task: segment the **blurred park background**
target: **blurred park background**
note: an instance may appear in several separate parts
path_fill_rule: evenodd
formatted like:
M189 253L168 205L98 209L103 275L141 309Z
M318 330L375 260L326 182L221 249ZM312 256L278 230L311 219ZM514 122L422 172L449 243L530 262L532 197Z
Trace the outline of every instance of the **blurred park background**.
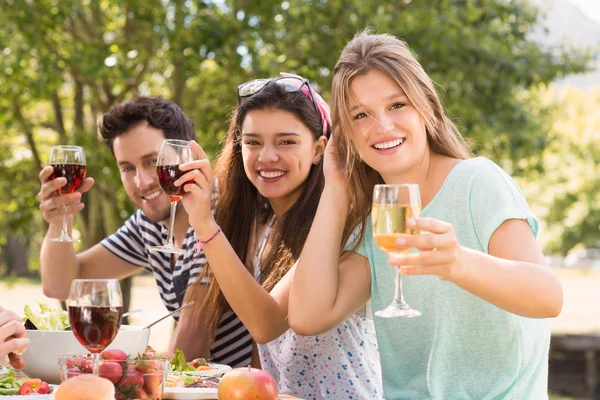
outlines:
M237 103L236 86L250 79L277 75L281 71L294 72L310 79L328 100L333 68L341 50L356 32L370 26L377 32L393 34L406 40L437 84L444 103L465 136L472 141L475 153L493 159L517 179L543 226L539 239L550 263L564 283L565 301L562 315L553 322L553 334L595 337L600 333L600 314L597 297L600 292L600 27L600 0L591 0L203 0L0 0L0 280L0 304L16 311L38 299L54 303L43 296L39 283L39 251L45 227L36 198L39 187L38 172L47 164L50 148L56 144L75 144L85 146L88 176L96 178L95 188L84 197L86 207L75 220L75 234L81 241L77 248L82 251L116 230L133 210L122 187L113 156L97 135L96 120L112 105L138 95L160 95L178 103L195 122L199 142L212 158L218 153L232 107ZM584 397L596 386L598 359L596 352L557 350L551 368L550 387L557 393ZM131 319L134 324L146 322L165 311L149 275L133 278L132 307L144 306L149 312ZM151 343L159 349L166 348L172 322L166 322L152 333Z

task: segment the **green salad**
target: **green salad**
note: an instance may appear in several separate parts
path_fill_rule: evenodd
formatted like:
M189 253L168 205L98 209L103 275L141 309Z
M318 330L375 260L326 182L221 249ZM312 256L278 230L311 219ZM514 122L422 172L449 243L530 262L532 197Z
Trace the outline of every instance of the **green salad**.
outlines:
M170 369L169 373L173 375L179 376L184 379L184 384L187 385L193 383L197 377L192 375L186 374L186 371L197 371L193 366L188 365L184 353L180 349L176 349L175 354L169 365Z
M38 300L39 311L34 312L28 304L24 308L25 317L23 319L24 323L28 320L39 330L65 330L69 325L68 311L58 309L53 309Z
M0 396L17 395L21 386L23 382L22 380L18 380L15 378L15 374L11 367L6 367L7 373L0 375Z

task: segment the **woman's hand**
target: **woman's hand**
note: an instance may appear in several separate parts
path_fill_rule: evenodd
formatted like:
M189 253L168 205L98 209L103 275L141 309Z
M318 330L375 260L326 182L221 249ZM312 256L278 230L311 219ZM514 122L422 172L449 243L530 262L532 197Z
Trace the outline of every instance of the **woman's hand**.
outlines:
M213 177L211 164L201 146L196 142L192 140L192 147L198 158L198 159L185 164L180 165L180 170L185 172L175 183L176 186L183 186L186 193L182 198L182 203L188 214L190 223L197 235L201 240L214 233L216 224L211 211L211 204L213 188Z
M341 158L335 137L332 135L327 145L325 150L323 164L324 162L323 170L325 178L326 184L342 185L343 187L347 187L347 181L342 167Z
M17 369L22 369L24 366L21 356L15 353L23 350L29 345L30 341L26 336L25 328L21 321L21 319L14 313L0 307L0 359L8 355L11 365Z
M405 275L437 275L440 279L455 282L463 276L466 268L463 260L464 250L459 244L452 225L446 222L430 218L415 218L407 221L408 228L429 232L424 234L412 236L407 236L397 240L396 245L398 249L406 250L407 254L390 256L390 264L401 267L401 273ZM407 253L412 248L419 249L419 253Z

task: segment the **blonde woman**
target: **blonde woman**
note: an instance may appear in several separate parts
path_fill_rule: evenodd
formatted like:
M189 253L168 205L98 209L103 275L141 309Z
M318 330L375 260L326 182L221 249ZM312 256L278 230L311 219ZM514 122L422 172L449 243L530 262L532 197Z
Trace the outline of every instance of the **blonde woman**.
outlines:
M329 143L324 160L325 185L315 219L299 260L290 293L289 306L289 325L300 335L311 335L326 331L371 300L376 311L385 308L393 297L395 270L388 265L400 266L405 276L403 290L409 304L423 313L419 318L374 318L383 371L384 396L388 399L547 399L547 372L550 331L547 318L558 316L562 306L562 289L556 277L544 264L543 256L535 239L539 225L514 181L492 161L482 157L470 158L470 152L457 129L446 115L431 81L405 43L393 36L364 33L354 38L345 48L334 70L332 97L333 141ZM422 218L411 219L412 228L431 233L396 241L398 249L419 249L390 259L374 244L369 216L374 184L414 183L419 185L423 207ZM341 259L338 251L345 246L346 251Z

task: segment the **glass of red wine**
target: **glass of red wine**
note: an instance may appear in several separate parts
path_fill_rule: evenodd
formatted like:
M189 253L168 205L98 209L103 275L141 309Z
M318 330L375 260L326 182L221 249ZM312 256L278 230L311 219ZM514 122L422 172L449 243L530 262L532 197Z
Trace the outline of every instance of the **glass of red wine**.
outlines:
M193 183L193 180L176 187L173 183L185 173L179 169L180 164L184 164L195 159L195 154L191 146L191 142L182 140L168 139L163 142L160 150L157 163L157 174L160 187L169 197L171 202L170 215L170 219L166 243L161 246L151 246L148 250L184 255L185 251L174 246L173 239L173 233L176 209L178 202L184 194L183 186L188 183Z
M107 348L116 336L120 327L123 310L123 301L119 281L115 279L74 279L71 285L68 302L70 327L78 340L91 354L93 363L93 374L98 375L100 353Z
M86 171L86 161L83 148L79 146L71 146L59 145L53 147L51 153L49 163L53 168L53 172L50 178L53 180L60 177L64 177L67 181L66 185L58 189L59 195L68 194L75 192L85 179ZM79 242L79 240L71 238L68 234L66 207L64 207L64 211L62 225L62 230L60 236L48 239L49 241L58 242Z

